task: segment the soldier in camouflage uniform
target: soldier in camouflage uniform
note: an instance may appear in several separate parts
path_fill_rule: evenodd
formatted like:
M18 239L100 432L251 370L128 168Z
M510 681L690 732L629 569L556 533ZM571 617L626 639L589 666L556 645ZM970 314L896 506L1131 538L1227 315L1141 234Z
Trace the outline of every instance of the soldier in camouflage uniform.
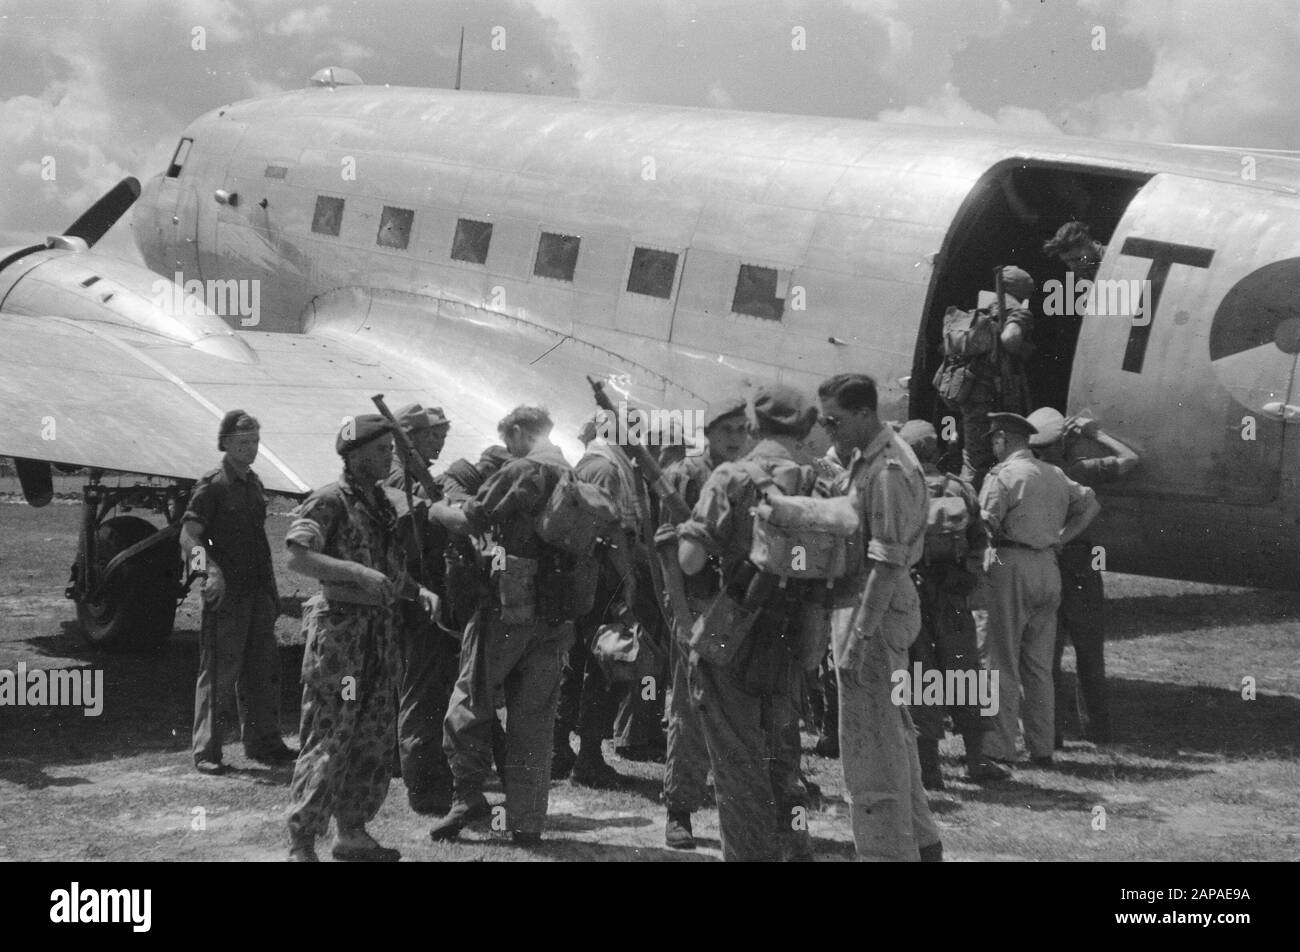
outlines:
M418 599L431 615L437 608L436 596L404 575L394 532L396 515L378 483L387 473L393 445L390 425L379 415L363 415L347 421L335 444L345 466L339 481L314 492L299 509L286 537L292 570L322 581L322 591L304 605L303 625L306 641L302 670L303 702L299 753L291 785L288 823L293 861L317 861L313 841L326 832L331 815L337 819L338 834L332 855L342 861L396 861L401 855L376 843L364 829L381 807L391 779L399 660L392 634L393 594Z

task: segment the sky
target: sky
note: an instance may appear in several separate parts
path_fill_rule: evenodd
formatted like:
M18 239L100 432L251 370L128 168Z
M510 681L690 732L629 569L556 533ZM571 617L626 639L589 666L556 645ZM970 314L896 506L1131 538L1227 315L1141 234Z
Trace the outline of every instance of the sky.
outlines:
M145 179L162 170L187 122L231 101L300 87L323 65L347 66L369 83L445 87L453 84L459 31L465 27L465 89L976 127L1153 142L1181 142L1260 149L1300 149L1300 69L1300 4L1292 0L673 0L370 0L316 4L279 0L0 0L0 247L34 242L62 230L102 193L127 174ZM125 217L98 248L137 261Z

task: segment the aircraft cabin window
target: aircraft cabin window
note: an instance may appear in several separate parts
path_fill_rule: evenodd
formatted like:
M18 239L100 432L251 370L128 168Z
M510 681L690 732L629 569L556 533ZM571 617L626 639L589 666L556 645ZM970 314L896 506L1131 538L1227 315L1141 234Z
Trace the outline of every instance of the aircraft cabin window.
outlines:
M179 176L186 161L193 142L192 138L182 138L179 143L166 173L166 177L175 178Z
M81 287L90 287L101 279L96 274L96 276L92 276L85 279L81 282Z
M549 233L542 233L538 247L534 270L535 275L567 281L573 280L580 243L580 237Z
M404 209L388 206L384 206L381 216L381 220L376 241L380 246L398 249L404 249L408 247L413 219L413 210Z
M338 236L340 232L344 208L344 199L322 195L317 197L314 215L311 228L314 233Z
M279 165L267 165L265 172L265 177L271 179L278 179L282 180L286 178L288 169L287 167Z
M626 291L666 299L671 297L678 257L676 253L637 247L634 252Z
M451 259L484 265L489 251L493 227L490 223L458 218L451 254Z
M748 265L741 265L732 305L733 312L770 320L782 320L785 299L778 296L778 273L775 269Z

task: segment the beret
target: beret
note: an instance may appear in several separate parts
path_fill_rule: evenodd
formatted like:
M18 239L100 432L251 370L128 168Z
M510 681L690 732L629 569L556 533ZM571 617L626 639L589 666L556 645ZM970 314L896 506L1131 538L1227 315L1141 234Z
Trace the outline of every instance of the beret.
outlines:
M801 437L810 431L817 419L818 411L809 398L796 389L784 384L773 384L759 388L754 395L753 406L754 417L760 423L771 424Z
M422 429L443 426L449 426L449 422L440 407L425 408L420 403L412 403L401 408L395 412L394 416L405 432L410 433Z
M341 457L393 431L392 425L380 414L363 414L345 420L336 439L336 451Z
M238 432L257 432L260 428L258 421L241 409L237 409L226 412L223 417L220 424L218 438L218 449L222 449L222 439Z

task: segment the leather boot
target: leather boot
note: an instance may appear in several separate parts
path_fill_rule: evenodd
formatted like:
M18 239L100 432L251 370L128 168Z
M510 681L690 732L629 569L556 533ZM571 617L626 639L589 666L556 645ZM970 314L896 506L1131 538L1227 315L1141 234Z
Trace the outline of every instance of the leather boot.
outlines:
M935 791L944 791L944 783L940 763L938 740L918 738L917 741L923 787L928 790Z

